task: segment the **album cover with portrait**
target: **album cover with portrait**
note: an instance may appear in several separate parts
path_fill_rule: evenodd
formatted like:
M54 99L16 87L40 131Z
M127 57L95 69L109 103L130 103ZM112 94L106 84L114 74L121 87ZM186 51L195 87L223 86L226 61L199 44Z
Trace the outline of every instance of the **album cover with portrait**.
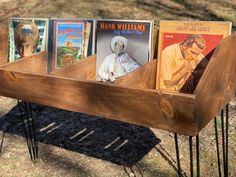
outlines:
M96 63L96 81L111 82L122 76L123 76L137 69L151 60L152 35L153 21L135 20L98 20L97 23L96 33L97 37L97 43L96 50L97 54Z
M94 53L94 40L95 36L94 25L94 20L84 19L50 19L49 24L49 45L48 49L49 53L48 58L48 73L54 70L59 69L72 64L80 60L89 56Z
M8 62L12 62L26 56L37 54L43 51L47 50L48 34L48 19L46 18L10 18L8 22Z
M159 41L158 50L157 75L156 88L172 92L193 93L195 88L210 60L214 50L220 41L231 33L231 22L197 21L160 21Z

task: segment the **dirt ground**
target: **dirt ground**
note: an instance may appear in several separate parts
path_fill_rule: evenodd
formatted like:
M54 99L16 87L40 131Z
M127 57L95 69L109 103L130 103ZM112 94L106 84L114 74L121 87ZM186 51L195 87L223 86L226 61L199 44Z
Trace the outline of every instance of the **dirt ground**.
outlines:
M69 177L124 177L128 176L147 177L162 177L177 176L177 168L173 133L169 133L165 131L138 126L120 122L68 111L56 109L39 105L33 104L33 114L35 118L36 133L39 143L39 159L33 163L30 159L24 135L16 100L1 97L0 139L2 143L2 151L0 155L0 176L14 176L19 177L23 176L48 177L54 176ZM217 176L218 171L217 166L214 126L212 121L200 134L200 165L201 176ZM235 105L230 105L229 132L229 176L236 177L236 147L236 116ZM184 175L189 176L189 148L188 137L179 135L180 157ZM222 147L221 134L219 130L220 142L220 147ZM220 129L221 122L218 117L218 129ZM193 139L193 147L195 147L195 139ZM194 158L196 157L194 152Z
M36 133L39 143L39 159L33 163L30 159L23 131L16 100L3 97L0 97L0 141L2 145L0 156L0 177L37 177L127 177L131 176L144 177L168 177L177 176L176 167L177 169L173 133L155 129L143 127L83 114L66 111L40 105L33 105L33 113L35 117ZM159 19L178 20L227 20L232 21L236 26L236 1L228 0L223 1L217 0L213 1L193 0L162 0L158 1L152 0L143 1L135 0L109 1L102 0L98 1L78 1L74 0L65 2L61 0L54 1L24 0L0 0L0 24L6 24L9 17L52 17L95 18L138 19L150 19L155 20L156 27ZM200 133L200 165L201 177L216 176L218 172L217 165L214 126L213 121ZM236 176L236 117L235 105L233 101L230 107L229 130L229 176L233 177ZM179 136L181 166L183 169L183 173L189 176L189 150L188 137L184 136ZM219 130L221 123L219 117L217 120ZM220 144L222 144L220 133Z

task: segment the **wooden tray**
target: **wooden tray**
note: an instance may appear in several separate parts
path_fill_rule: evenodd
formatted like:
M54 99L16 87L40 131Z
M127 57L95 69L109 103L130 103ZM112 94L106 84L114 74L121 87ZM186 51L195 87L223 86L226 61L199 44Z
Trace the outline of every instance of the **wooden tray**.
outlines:
M9 64L2 65L0 68L0 95L68 110L78 112L109 118L136 124L165 130L182 134L194 136L198 134L202 128L206 126L210 120L214 118L220 111L234 96L236 83L236 34L232 34L231 36L221 41L214 53L206 69L193 94L172 93L155 90L156 72L156 60L152 61L141 68L125 76L118 79L112 84L103 83L95 81L95 73L96 55L91 56L83 60L65 68L59 70L49 75L47 72L46 52L30 57L25 58ZM6 61L7 51L7 32L1 32L7 29L2 28L0 32L0 61Z

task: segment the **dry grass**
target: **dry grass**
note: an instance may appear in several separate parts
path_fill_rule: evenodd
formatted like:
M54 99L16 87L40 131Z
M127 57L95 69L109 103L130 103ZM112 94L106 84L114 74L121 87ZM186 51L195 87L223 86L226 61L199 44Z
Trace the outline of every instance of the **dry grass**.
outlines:
M85 18L105 18L128 19L150 19L155 21L164 19L175 20L211 20L215 21L220 20L231 20L235 26L236 24L236 17L235 13L236 5L236 1L228 0L223 1L217 0L212 1L194 0L191 1L187 0L148 0L144 1L140 0L132 0L110 1L104 0L94 1L92 0L88 1L80 0L82 1L73 0L66 2L63 0L52 1L48 0L43 1L35 0L5 0L0 2L1 3L0 14L0 21L5 22L7 18L12 16L25 17L62 17Z
M1 109L4 109L3 103L9 102L5 107L11 110L5 109L7 114L1 117L0 122L0 140L4 132L5 134L2 151L0 155L0 176L8 177L12 176L55 177L61 176L62 177L119 177L134 176L133 173L138 177L162 177L177 176L176 170L177 166L176 163L175 148L173 134L161 130L151 129L133 125L77 113L74 113L42 106L34 105L33 109L36 120L37 135L39 142L39 159L33 163L30 160L18 112L16 105L16 101L1 97ZM200 134L200 154L201 176L217 176L218 171L217 164L215 140L213 122L211 122ZM236 152L235 146L236 138L236 110L231 106L230 118L229 141L229 176L234 177L236 174L235 158ZM189 177L189 150L188 137L184 136L179 136L180 155L182 170ZM105 147L118 137L122 141L107 148ZM87 129L87 133L82 134L76 138L70 138L80 131ZM116 148L126 139L129 142L120 148ZM90 132L95 133L83 138ZM59 128L54 128L58 125L63 125ZM218 126L220 130L220 120ZM195 145L195 140L192 144ZM222 144L221 137L220 144ZM194 159L196 157L194 152Z

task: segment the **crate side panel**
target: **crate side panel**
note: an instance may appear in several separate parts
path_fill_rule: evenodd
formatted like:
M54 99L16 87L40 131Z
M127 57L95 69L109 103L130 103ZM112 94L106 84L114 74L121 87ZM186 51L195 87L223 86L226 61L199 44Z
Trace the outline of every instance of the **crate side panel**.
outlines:
M85 58L80 61L68 66L64 68L59 69L49 74L51 75L61 77L76 79L91 80L95 80L96 70L96 55L92 55L92 56Z
M236 60L236 33L235 33L223 40L222 40L214 52L210 62L207 67L195 91L196 96L195 105L195 116L199 123L199 131L222 110L227 103L234 97L236 85L236 64L235 66Z
M42 52L39 54L27 57L25 57L16 61L1 66L1 68L8 70L16 71L21 72L31 73L38 74L46 74L47 67L45 66L47 65L46 52Z
M124 86L137 88L150 89L155 89L156 79L156 64L157 60L152 60L152 61L146 64L140 68L126 75L119 78L115 81L114 80L114 84L116 84Z
M111 85L95 82L88 82L43 75L40 75L10 71L0 69L0 81L2 85L0 88L0 95L24 100L32 102L64 109L72 111L85 113L89 114L122 121L150 127L163 129L169 131L189 135L196 135L196 123L193 116L193 105L194 97L178 94L168 94L159 92L155 90L151 90L133 89L119 86Z
M6 25L4 26L0 26L0 65L6 64L8 61L8 30Z
M156 60L152 60L152 61L146 64L140 68L130 73L115 80L112 84L120 85L128 87L138 88L153 89L155 88L156 72ZM51 75L59 77L75 79L82 80L93 80L94 82L96 75L96 55L93 55L67 67L60 69L50 74Z

